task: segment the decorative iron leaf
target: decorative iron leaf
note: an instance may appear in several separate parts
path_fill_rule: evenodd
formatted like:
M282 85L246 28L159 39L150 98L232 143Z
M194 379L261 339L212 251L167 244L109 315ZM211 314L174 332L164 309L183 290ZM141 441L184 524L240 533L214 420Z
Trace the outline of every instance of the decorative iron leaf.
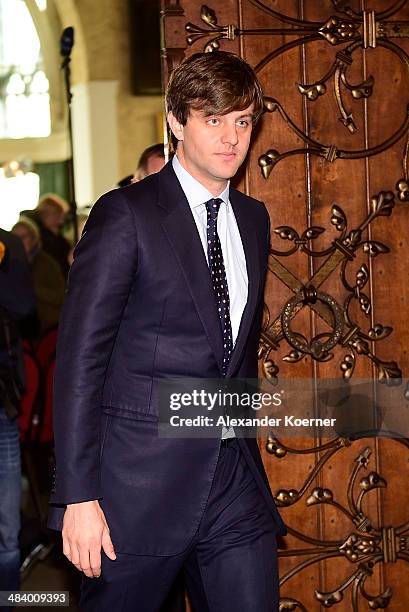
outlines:
M368 98L372 95L373 92L374 78L370 75L367 79L358 85L353 87L351 91L352 95L355 99Z
M285 597L280 597L279 608L279 612L293 612L298 609L302 612L307 612L305 607L298 601L296 599Z
M298 84L298 88L299 92L307 97L310 101L314 101L320 96L324 95L326 92L326 87L324 83L317 83L312 85L306 85Z
M393 328L388 326L384 326L378 323L379 324L376 324L370 329L368 333L369 337L373 340L378 340L383 339L390 335L392 333L393 329Z
M264 373L266 377L269 381L270 383L275 385L278 382L277 375L279 371L279 367L272 361L268 360L263 363L263 367Z
M266 449L268 453L273 454L278 458L282 458L283 457L287 454L287 450L278 444L276 440L270 436L269 435L268 440L266 445Z
M352 354L347 354L342 362L340 367L342 372L343 372L343 378L346 379L350 379L353 373L355 366L355 356Z
M387 246L380 242L376 241L366 241L363 245L363 251L369 255L371 257L375 257L379 255L380 254L384 254L389 252L390 250Z
M268 178L272 170L278 161L280 161L281 157L280 153L275 150L270 150L265 154L259 157L258 163L261 168L263 176L266 180Z
M343 231L346 227L347 223L347 219L345 214L341 207L337 206L339 205L333 204L332 209L331 224L335 226L338 231Z
M367 491L377 488L383 488L387 486L386 480L380 476L377 472L372 471L366 477L362 478L359 485L362 490Z
M383 382L389 385L400 385L401 383L402 373L398 365L395 361L390 362L380 362L379 365L378 378L380 382Z
M299 492L293 489L288 490L284 489L280 489L275 497L276 502L280 506L289 506L295 503L299 498Z
M306 502L308 506L324 503L331 503L333 500L333 493L330 489L318 487L316 487L308 498Z
M363 263L357 273L356 276L357 285L360 289L363 288L368 281L369 279L369 271L365 263Z
M359 297L359 302L361 310L368 316L371 310L371 303L369 297L365 294L360 294Z
M387 608L390 602L392 595L392 589L388 586L385 591L381 594L377 596L370 596L366 593L366 597L368 600L368 605L371 610L382 609Z
M311 240L315 239L326 230L324 228L317 226L312 226L306 229L303 235L304 236L308 239L312 239Z
M315 590L315 596L318 601L325 607L331 607L336 604L340 603L343 599L343 593L339 590L334 590L333 592L327 593Z
M266 96L264 98L264 103L265 109L269 112L274 112L280 107L279 103L276 99Z
M202 35L195 33L196 34L192 34L186 37L187 44L190 45L194 44L194 43L197 39L201 38ZM188 29L188 26L192 24L186 24L186 29Z
M345 238L343 242L348 246L356 246L360 242L362 234L361 230L357 229L353 230L352 229L346 238Z
M358 561L359 555L357 549L358 538L355 534L351 534L343 543L343 544L339 546L339 550L350 562L354 563Z
M212 39L214 40L209 41L203 50L207 53L213 52L218 50L220 46L218 40L216 39Z
M283 356L283 361L290 363L295 363L301 360L302 359L304 354L300 351L296 350L292 350L289 354L284 357Z
M363 537L361 534L358 538L355 534L351 534L343 544L339 547L339 551L344 554L349 561L353 563L356 563L362 555L374 554L375 552L380 550L376 539L372 537Z
M380 549L377 545L376 539L368 537L364 538L365 537L360 537L356 546L356 548L362 555L372 554L379 550L380 553Z
M373 213L377 216L390 216L394 206L394 196L393 192L389 191L381 191L380 193L373 196L371 200L371 208Z
M352 345L356 351L359 355L367 355L369 352L369 346L367 342L361 338L359 337L358 337L353 340Z
M299 238L299 234L292 228L288 226L280 226L276 228L274 228L274 233L278 234L279 235L281 239L285 240L294 241L294 240Z
M398 192L398 197L400 201L407 202L409 201L409 182L403 179L397 182L396 188Z
M341 42L346 42L354 37L359 26L355 22L342 20L335 16L331 16L324 25L320 27L318 31L330 44L335 45L339 44Z
M201 10L201 19L207 24L212 27L217 25L217 17L215 11L206 5L202 5Z

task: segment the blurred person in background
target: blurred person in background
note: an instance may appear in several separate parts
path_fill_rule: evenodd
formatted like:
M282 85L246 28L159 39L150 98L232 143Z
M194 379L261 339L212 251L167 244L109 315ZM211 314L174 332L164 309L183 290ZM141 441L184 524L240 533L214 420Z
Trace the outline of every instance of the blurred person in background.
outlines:
M67 213L69 209L68 204L61 198L55 194L47 194L42 196L37 207L32 211L25 211L21 214L35 222L39 229L42 247L46 253L55 259L59 265L65 279L67 277L69 269L69 254L71 249L71 245L61 232L64 225Z
M31 266L39 325L39 333L40 335L48 329L57 326L65 292L65 280L62 272L56 260L44 251L42 247L39 229L33 221L28 218L20 217L20 219L13 227L12 232L20 238L22 242L29 262Z
M139 159L137 168L134 174L128 175L122 179L117 183L117 187L122 188L139 181L148 176L161 170L165 164L164 146L162 142L149 147L144 150Z
M164 147L163 143L157 143L145 149L141 155L135 173L131 182L137 182L150 175L160 171L165 166L165 160Z
M24 386L24 375L21 345L18 324L21 320L30 315L35 308L35 301L29 265L20 239L13 234L0 229L0 590L19 590L20 555L19 542L21 490L21 472L19 434L17 418L19 402Z

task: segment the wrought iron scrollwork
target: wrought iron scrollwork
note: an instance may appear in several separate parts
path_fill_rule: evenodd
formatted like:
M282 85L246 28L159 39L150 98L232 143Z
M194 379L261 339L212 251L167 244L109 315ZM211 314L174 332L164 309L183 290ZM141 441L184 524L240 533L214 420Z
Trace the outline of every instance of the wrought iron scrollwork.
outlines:
M368 471L371 454L370 447L364 448L355 459L347 485L347 504L343 505L335 499L334 492L330 488L311 487L312 482L334 455L352 444L348 439L336 438L320 446L299 450L286 446L270 433L266 447L267 451L278 459L285 457L289 453L303 455L321 452L321 458L299 489L280 490L275 493L275 501L278 506L287 506L300 503L305 495L307 508L319 505L329 505L348 518L351 525L350 531L339 541L318 540L290 527L288 532L300 541L307 544L310 548L298 548L278 552L281 557L305 558L281 578L280 585L285 584L291 577L323 559L344 559L357 567L344 581L329 592L315 591L316 601L327 607L331 607L343 601L347 590L350 589L351 608L354 612L358 611L359 596L364 598L371 609L387 608L392 596L392 590L389 586L381 593L372 596L365 588L365 582L373 573L375 565L379 563L394 563L400 560L409 562L409 520L397 526L376 526L364 510L364 503L366 496L376 489L383 489L387 487L387 481L376 471ZM280 602L280 610L307 610L298 599L285 597ZM393 443L403 445L409 450L409 440L400 439Z
M278 112L292 131L305 142L305 148L294 149L281 153L275 149L271 149L259 157L259 164L264 178L268 179L272 171L278 162L291 156L307 153L320 156L324 158L329 162L333 162L337 159L346 159L350 160L373 156L381 153L392 146L400 140L404 135L409 133L409 106L407 107L405 119L397 130L381 143L366 149L347 150L339 149L334 145L320 143L310 137L294 124L281 105L277 100L267 97L266 96L265 101L266 112ZM352 114L342 110L342 114L348 124L354 128L350 130L355 132L355 124L353 120ZM400 193L407 191L402 183ZM407 170L405 170L405 179L407 175ZM399 198L403 201L408 200Z
M376 366L378 380L389 385L401 384L402 373L396 359L383 360L373 351L373 346L393 334L392 326L380 321L365 324L373 312L369 287L371 267L368 263L389 253L388 245L371 237L368 227L381 217L390 217L397 203L403 206L409 199L409 97L401 124L396 131L370 147L342 149L333 143L314 138L290 116L278 98L270 96L267 89L265 99L265 113L281 117L285 125L302 143L298 148L278 150L272 145L259 158L258 162L263 178L268 181L277 164L295 155L318 156L328 161L365 159L382 153L403 140L402 173L390 186L372 196L366 217L356 227L350 227L344 204L332 203L327 227L312 225L301 231L287 225L274 227L268 268L293 294L274 317L266 304L258 354L266 378L273 384L278 384L279 366L273 356L284 340L289 346L289 352L282 359L294 365L307 355L318 362L333 359L335 346L343 350L339 365L343 378L348 381L353 375L358 359L366 358ZM329 462L355 443L347 437L339 437L306 449L292 448L272 434L267 439L266 450L276 461L290 455L317 455L316 463L301 483L280 487L274 494L276 504L282 508L305 504L307 508L327 505L348 519L350 527L340 540L316 539L289 526L288 532L305 546L280 551L280 556L296 558L297 563L281 577L281 586L319 561L344 560L349 571L345 579L329 591L315 590L317 606L332 607L350 597L350 609L357 612L362 601L372 610L387 608L392 600L392 590L388 585L382 592L372 593L367 584L377 564L409 560L409 520L399 525L378 526L366 512L365 500L376 491L382 492L388 485L383 475L369 468L371 450L365 447L356 457L347 485L347 503L341 503L330 488L314 484ZM201 10L202 25L186 24L187 44L205 41L204 50L210 52L219 48L221 40L234 41L241 37L257 36L280 40L253 68L261 75L273 61L297 47L319 43L334 49L333 64L323 69L323 76L313 82L297 82L294 92L305 100L305 106L316 104L332 90L337 108L337 117L352 136L362 128L353 113L353 101L365 102L372 96L378 84L370 73L360 82L354 82L349 75L359 50L381 48L393 53L409 76L409 54L396 42L409 36L409 21L388 21L397 15L407 0L397 0L388 8L379 12L354 10L348 0L331 0L335 13L320 21L309 21L285 15L261 0L247 0L250 4L276 22L279 26L254 29L242 28L237 24L220 25L215 11L204 4ZM292 328L292 321L303 308L311 309L328 327L328 331L309 338ZM289 257L302 254L320 263L310 278L297 278L286 263ZM307 611L300 597L287 596L280 599L280 612ZM333 277L343 288L343 297L336 300L322 290L323 283ZM397 439L389 442L409 449L409 440ZM409 402L409 382L403 394ZM359 255L364 255L367 263L358 261Z
M348 81L347 74L348 67L353 63L353 53L360 48L384 47L395 53L404 64L409 74L409 58L404 49L393 43L391 39L409 37L409 22L384 21L399 11L405 2L397 2L390 10L377 13L373 11L356 12L351 9L348 2L340 1L332 2L336 11L347 16L346 18L333 15L322 22L311 22L292 18L274 10L259 0L248 1L266 14L291 27L251 29L243 29L234 24L219 25L215 11L204 4L201 9L201 19L207 27L203 27L190 23L186 23L187 43L190 45L203 38L210 38L203 49L210 52L219 48L221 39L234 40L238 37L255 35L262 36L296 36L296 39L279 47L264 57L254 68L258 73L279 56L295 47L323 40L333 46L346 45L342 50L337 52L333 65L321 79L312 84L297 84L298 91L312 103L327 92L326 83L334 76L334 92L340 114L340 120L352 134L357 128L352 112L346 108L342 95L342 86L355 99L364 99L371 96L375 83L371 75L361 83L352 84ZM266 179L277 162L290 156L307 152L325 157L329 162L338 159L357 159L381 153L400 140L404 135L409 133L409 111L407 111L403 123L396 132L377 145L370 148L349 151L336 149L335 145L319 143L308 137L287 115L278 100L266 97L266 110L270 112L279 111L288 126L306 143L306 147L283 152L269 150L259 158L259 164ZM407 180L407 167L403 179Z
M319 292L312 286L303 287L300 293L289 300L282 310L281 317L281 324L283 333L290 345L300 353L306 353L311 354L316 360L324 360L328 358L329 352L339 341L342 335L342 312L337 303L330 295ZM314 304L318 301L326 305L332 310L334 321L334 329L330 334L322 333L316 336L309 342L302 334L293 332L290 327L290 322L296 308L302 304ZM322 338L327 338L324 342Z
M365 238L365 230L378 217L391 215L395 204L395 195L391 192L381 192L372 197L370 212L358 227L348 230L347 215L339 205L332 206L330 222L340 234L329 246L320 251L307 247L307 241L312 241L325 233L322 227L309 227L301 236L290 226L280 226L274 229L274 233L283 241L292 242L292 247L284 251L272 247L269 262L269 270L294 292L295 297L290 299L281 310L281 314L271 321L269 310L266 305L259 355L262 361L265 375L272 383L276 381L279 369L271 358L272 351L276 351L282 339L286 338L293 350L283 359L293 364L309 353L315 360L324 361L334 357L329 351L338 343L349 351L342 360L340 367L344 378L348 379L352 376L358 356L364 356L370 359L378 369L379 380L392 384L399 383L402 376L401 371L396 361L383 361L371 351L371 341L381 341L392 333L392 327L378 323L366 331L354 320L351 307L357 303L365 318L370 315L372 305L370 298L364 291L370 277L369 269L364 262L355 273L355 283L348 281L348 270L360 250L372 259L388 253L390 249L383 243ZM303 307L309 307L325 321L331 330L326 343L321 343L321 337L310 341L298 334L291 333L290 321ZM324 261L313 276L305 282L296 278L278 258L292 256L296 251L306 252L316 258L325 257ZM314 294L339 266L341 266L340 277L347 294L341 307L331 296L314 299ZM313 288L313 293L308 293L308 287Z

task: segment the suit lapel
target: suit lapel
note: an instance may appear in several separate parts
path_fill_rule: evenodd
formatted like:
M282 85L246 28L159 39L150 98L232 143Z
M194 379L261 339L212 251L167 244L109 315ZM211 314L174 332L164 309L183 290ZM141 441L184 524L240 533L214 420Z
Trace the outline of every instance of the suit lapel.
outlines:
M227 376L233 375L241 356L247 340L254 317L260 285L260 263L258 241L256 227L252 217L248 202L246 202L240 193L232 189L230 191L230 201L232 205L241 237L245 255L246 261L248 280L248 296L247 303L244 309L238 334L228 370Z
M213 289L206 259L194 219L184 193L170 163L170 161L159 174L159 205L162 210L162 226L175 252L184 275L196 308L217 361L220 371L222 367L223 353L223 343ZM248 204L238 191L230 189L230 200L238 226L245 254L248 279L248 298L242 317L238 334L227 374L228 377L233 374L243 352L254 317L260 286L260 267L257 231Z
M159 205L163 211L162 220L162 226L175 252L184 275L197 311L204 328L220 369L222 365L223 355L223 343L211 279L206 259L194 219L185 195L174 172L170 161L159 174Z

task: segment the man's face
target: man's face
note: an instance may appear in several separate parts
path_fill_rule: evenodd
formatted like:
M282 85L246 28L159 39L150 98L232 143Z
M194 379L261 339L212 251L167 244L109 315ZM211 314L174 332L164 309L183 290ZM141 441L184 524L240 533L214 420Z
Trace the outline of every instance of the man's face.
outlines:
M225 187L228 179L233 177L244 160L248 151L252 129L253 104L241 111L233 111L223 115L206 115L203 111L191 110L185 127L178 123L174 116L170 112L168 118L172 131L178 140L177 153L178 159L188 172L206 187L214 195L218 195Z

